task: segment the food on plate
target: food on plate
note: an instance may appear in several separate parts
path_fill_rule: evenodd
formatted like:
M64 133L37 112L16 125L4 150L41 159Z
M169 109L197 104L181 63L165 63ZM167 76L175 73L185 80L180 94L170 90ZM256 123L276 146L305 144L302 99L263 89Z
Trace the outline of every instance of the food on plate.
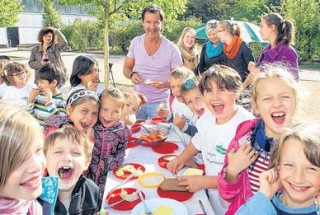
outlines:
M156 188L165 180L165 176L162 173L158 172L149 172L141 175L138 179L138 181L139 185L140 185L147 188Z
M157 134L157 133L153 131L154 132L151 132L147 135L143 135L139 138L143 141L146 142L153 142L165 139L165 137Z
M119 177L121 177L125 175L125 172L133 173L136 177L141 176L139 175L143 174L143 172L140 168L136 169L133 165L125 165L123 166L116 171L116 175Z
M168 156L164 157L164 160L169 162L170 161L178 157L177 155L170 155L172 156Z
M182 186L180 186L178 185L179 181L178 179L170 178L169 179L165 179L160 185L160 187L162 190L169 191L180 191L182 192L187 191L186 187Z
M120 194L121 198L125 200L125 201L132 202L138 199L138 197L137 192L134 192L130 194L128 194L126 190L122 189Z
M161 205L159 205L152 214L155 215L172 215L174 211L173 210L173 209L167 206Z
M153 82L149 79L148 79L144 81L144 84L147 85L151 85Z
M203 170L194 168L189 168L182 174L185 176L187 176L200 175L200 176L203 175Z

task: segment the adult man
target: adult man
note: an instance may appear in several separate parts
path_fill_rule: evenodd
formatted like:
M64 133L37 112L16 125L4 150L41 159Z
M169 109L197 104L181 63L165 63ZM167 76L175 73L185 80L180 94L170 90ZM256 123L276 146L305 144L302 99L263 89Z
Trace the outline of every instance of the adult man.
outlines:
M164 13L158 6L152 5L143 9L141 17L142 17L142 24L144 28L145 34L135 37L131 42L127 56L124 63L123 74L129 79L130 79L135 86L135 90L146 96L148 102L142 106L137 114L137 119L148 119L156 116L156 109L162 101L167 107L169 95L169 85L168 80L170 72L183 64L180 52L175 45L161 34L161 30L164 22Z

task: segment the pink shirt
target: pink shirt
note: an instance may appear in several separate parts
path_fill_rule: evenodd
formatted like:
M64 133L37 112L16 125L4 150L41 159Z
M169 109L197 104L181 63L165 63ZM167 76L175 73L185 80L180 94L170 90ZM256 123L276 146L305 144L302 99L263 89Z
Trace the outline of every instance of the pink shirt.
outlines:
M173 69L183 65L183 64L180 52L176 45L163 36L161 36L162 40L159 48L155 54L151 56L149 56L146 50L144 42L145 40L145 34L135 37L131 42L127 56L127 57L134 58L135 64L134 71L138 72L142 78L142 82L148 79L151 81L168 81L169 75ZM138 85L135 85L135 90L145 95L148 100L148 103L158 102L166 100L169 98L169 89L158 89L149 85L142 84Z

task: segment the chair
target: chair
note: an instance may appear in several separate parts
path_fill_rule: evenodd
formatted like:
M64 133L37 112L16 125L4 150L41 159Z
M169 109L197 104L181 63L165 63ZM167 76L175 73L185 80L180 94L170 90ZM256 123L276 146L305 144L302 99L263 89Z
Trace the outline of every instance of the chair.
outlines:
M112 69L113 63L109 63L109 76L110 74L109 80L111 77L113 85L115 88L116 86L114 79L113 73Z

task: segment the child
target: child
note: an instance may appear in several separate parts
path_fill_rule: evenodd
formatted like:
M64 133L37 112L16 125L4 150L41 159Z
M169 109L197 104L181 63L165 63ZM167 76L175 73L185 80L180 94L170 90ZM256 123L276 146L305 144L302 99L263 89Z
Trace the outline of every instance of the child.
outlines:
M0 101L0 171L0 214L26 214L35 215L42 214L42 207L36 200L40 195L42 191L41 181L45 166L46 161L43 152L43 134L38 122L25 110L23 108L13 104L9 104L6 102Z
M259 174L268 168L270 157L270 153L275 143L282 131L283 127L287 125L295 114L299 98L298 93L298 84L288 71L278 65L266 65L263 71L259 74L252 86L251 94L253 100L252 105L255 112L260 115L261 119L257 119L244 122L239 126L235 135L227 151L227 155L224 162L224 166L219 176L218 182L219 188L219 192L222 198L231 203L226 214L234 214L239 207L247 201L254 193L258 191L260 186L259 181Z
M180 186L185 186L191 193L201 189L208 189L210 201L214 209L215 214L224 214L226 209L225 202L219 196L217 188L217 176L222 167L223 162L226 150L237 127L242 122L254 117L242 107L235 103L240 94L242 85L241 78L237 72L229 67L216 65L209 68L204 74L200 82L199 88L204 97L208 109L198 121L196 125L198 132L192 139L190 143L177 158L169 162L167 166L170 171L175 173L182 168L187 160L192 156L201 151L205 166L205 176L186 176L178 177Z
M123 120L127 126L129 126L133 125L136 121L136 115L139 110L141 105L145 103L146 103L147 100L146 97L139 93L133 90L128 90L124 92L125 102L125 104L123 108L121 116L121 120Z
M5 83L5 85L0 86L0 99L12 100L13 101L17 104L18 104L25 107L27 106L27 100L29 96L31 89L36 87L36 85L32 83L28 83L28 81L30 77L30 73L27 69L25 65L16 62L12 62L12 63L7 64L4 69L2 78L4 79Z
M123 162L125 155L125 150L127 146L128 142L129 135L129 131L127 127L122 120L120 121L121 112L123 108L124 104L124 95L119 89L110 87L104 90L100 95L101 105L99 113L99 122L94 126L95 136L94 146L93 150L92 159L86 175L91 179L99 186L100 190L100 195L102 199L103 195L104 189L105 188L106 178L108 171L120 166Z
M60 83L60 73L55 71L57 70L51 65L46 65L36 72L35 77L36 82L39 88L33 88L30 92L28 100L27 110L37 119L41 126L44 126L45 119L52 115L65 115L65 111L66 97L64 94L59 91L58 87Z
M4 68L8 63L9 63L10 59L9 57L5 55L1 55L0 58L0 85L4 84L3 74Z
M188 79L194 77L194 73L186 67L179 67L171 73L169 77L169 83L171 91L174 97L171 107L172 109L172 113L166 109L160 104L157 110L158 115L164 118L169 122L173 122L176 127L176 131L185 145L190 142L190 134L184 134L183 132L187 130L189 131L188 128L193 123L189 123L190 121L192 122L196 120L196 118L192 112L188 107L183 101L181 94L180 89L183 83Z
M183 101L193 113L195 116L197 121L203 114L204 114L207 108L205 104L204 98L200 91L199 87L199 83L197 79L193 78L194 79L189 79L185 81L185 82L181 87L180 91ZM190 124L186 130L183 130L184 132L189 134L193 137L197 132L197 129L195 125Z
M315 215L319 214L319 210L320 174L320 124L306 123L295 124L288 129L281 135L281 139L279 143L275 148L271 155L270 164L271 169L260 174L260 189L254 196L238 210L237 214L284 214Z
M59 178L59 189L58 198L55 207L55 215L64 214L68 214L72 215L81 214L94 214L100 210L101 200L99 194L99 188L90 180L85 178L81 173L86 170L90 162L91 158L93 144L88 139L85 134L74 128L65 127L57 130L48 136L45 141L44 151L47 161L47 168L49 176L55 176Z
M97 95L93 92L89 90L84 89L80 89L71 93L66 102L66 116L54 115L46 119L44 128L45 132L45 136L47 136L52 132L57 129L63 126L68 124L85 133L92 142L94 142L94 132L93 127L96 123L98 119L98 114L100 105L100 101Z
M99 78L99 74L98 63L95 59L89 56L84 56L80 55L75 59L73 64L72 73L70 79L71 88L70 92L71 94L74 90L81 89L86 89L94 91L99 96L104 89L105 89L104 85L100 84Z

